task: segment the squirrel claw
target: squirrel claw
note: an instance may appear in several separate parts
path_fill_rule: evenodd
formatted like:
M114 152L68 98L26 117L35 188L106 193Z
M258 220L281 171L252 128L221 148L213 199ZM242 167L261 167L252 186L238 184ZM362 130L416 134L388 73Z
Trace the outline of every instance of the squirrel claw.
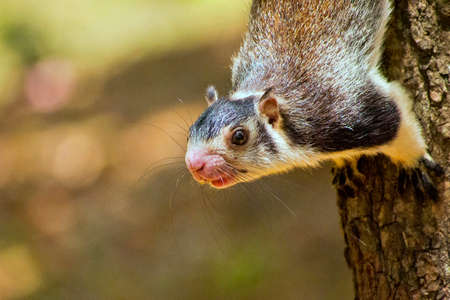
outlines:
M444 170L442 166L434 161L428 154L426 155L420 159L420 163L422 163L426 169L432 172L437 176L443 176L444 174Z

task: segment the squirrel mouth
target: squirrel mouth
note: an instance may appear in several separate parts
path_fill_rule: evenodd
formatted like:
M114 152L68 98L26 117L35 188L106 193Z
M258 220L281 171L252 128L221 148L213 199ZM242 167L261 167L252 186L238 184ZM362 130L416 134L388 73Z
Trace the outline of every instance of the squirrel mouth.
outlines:
M193 176L196 181L202 184L208 184L217 189L224 189L236 184L238 182L234 176L230 174L222 174L213 178L208 178L199 174L193 173Z
M237 183L237 182L234 177L230 176L223 176L218 179L216 179L209 181L209 184L213 187L217 189L222 189L227 188Z

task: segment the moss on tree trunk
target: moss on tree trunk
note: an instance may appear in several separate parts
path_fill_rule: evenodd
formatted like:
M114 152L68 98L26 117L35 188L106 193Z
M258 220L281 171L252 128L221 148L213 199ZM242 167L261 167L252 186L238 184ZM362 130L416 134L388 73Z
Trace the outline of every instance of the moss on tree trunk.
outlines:
M450 7L446 1L426 0L402 0L393 2L394 9L386 40L383 61L383 70L390 80L399 80L410 92L414 101L414 109L423 127L431 156L444 168L444 174L437 174L423 165L416 169L410 170L399 169L384 156L363 157L356 162L349 163L346 167L333 170L335 186L338 192L338 205L346 244L345 257L354 274L356 299L450 299L449 226L450 202L450 113L448 87L450 40L449 27ZM437 188L437 196L433 191L428 178L428 174Z

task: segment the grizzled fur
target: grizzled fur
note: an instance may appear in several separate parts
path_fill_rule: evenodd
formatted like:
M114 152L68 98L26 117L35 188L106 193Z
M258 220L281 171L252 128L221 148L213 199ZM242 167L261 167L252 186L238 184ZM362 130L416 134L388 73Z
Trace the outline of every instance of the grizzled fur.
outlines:
M389 11L387 1L373 0L281 0L277 1L263 0L254 0L252 5L248 30L239 53L234 59L232 85L232 92L250 90L264 90L272 86L281 95L292 100L306 99L310 90L322 85L326 91L330 88L341 94L354 93L365 86L367 78L360 77L378 62L379 54L377 50L383 34L384 27Z
M324 152L340 151L356 148L366 148L383 144L393 139L398 131L400 116L395 104L391 101L376 88L369 78L369 70L375 66L379 58L379 45L389 9L386 1L372 0L307 0L303 1L291 0L274 1L254 0L252 6L248 32L233 66L232 93L267 89L273 86L274 93L287 100L282 110L284 125L287 134L294 144L309 146Z

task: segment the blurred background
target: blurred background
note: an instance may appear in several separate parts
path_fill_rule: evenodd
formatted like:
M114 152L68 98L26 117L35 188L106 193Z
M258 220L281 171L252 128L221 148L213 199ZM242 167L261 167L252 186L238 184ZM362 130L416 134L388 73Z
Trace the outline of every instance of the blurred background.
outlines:
M215 84L221 93L226 93L230 83L230 58L238 48L246 24L249 0L1 0L0 9L0 299L348 299L352 297L351 275L345 264L343 253L344 249L329 167L310 171L299 171L218 192L195 183L185 169L183 159L187 128L205 107L203 94L208 84Z

